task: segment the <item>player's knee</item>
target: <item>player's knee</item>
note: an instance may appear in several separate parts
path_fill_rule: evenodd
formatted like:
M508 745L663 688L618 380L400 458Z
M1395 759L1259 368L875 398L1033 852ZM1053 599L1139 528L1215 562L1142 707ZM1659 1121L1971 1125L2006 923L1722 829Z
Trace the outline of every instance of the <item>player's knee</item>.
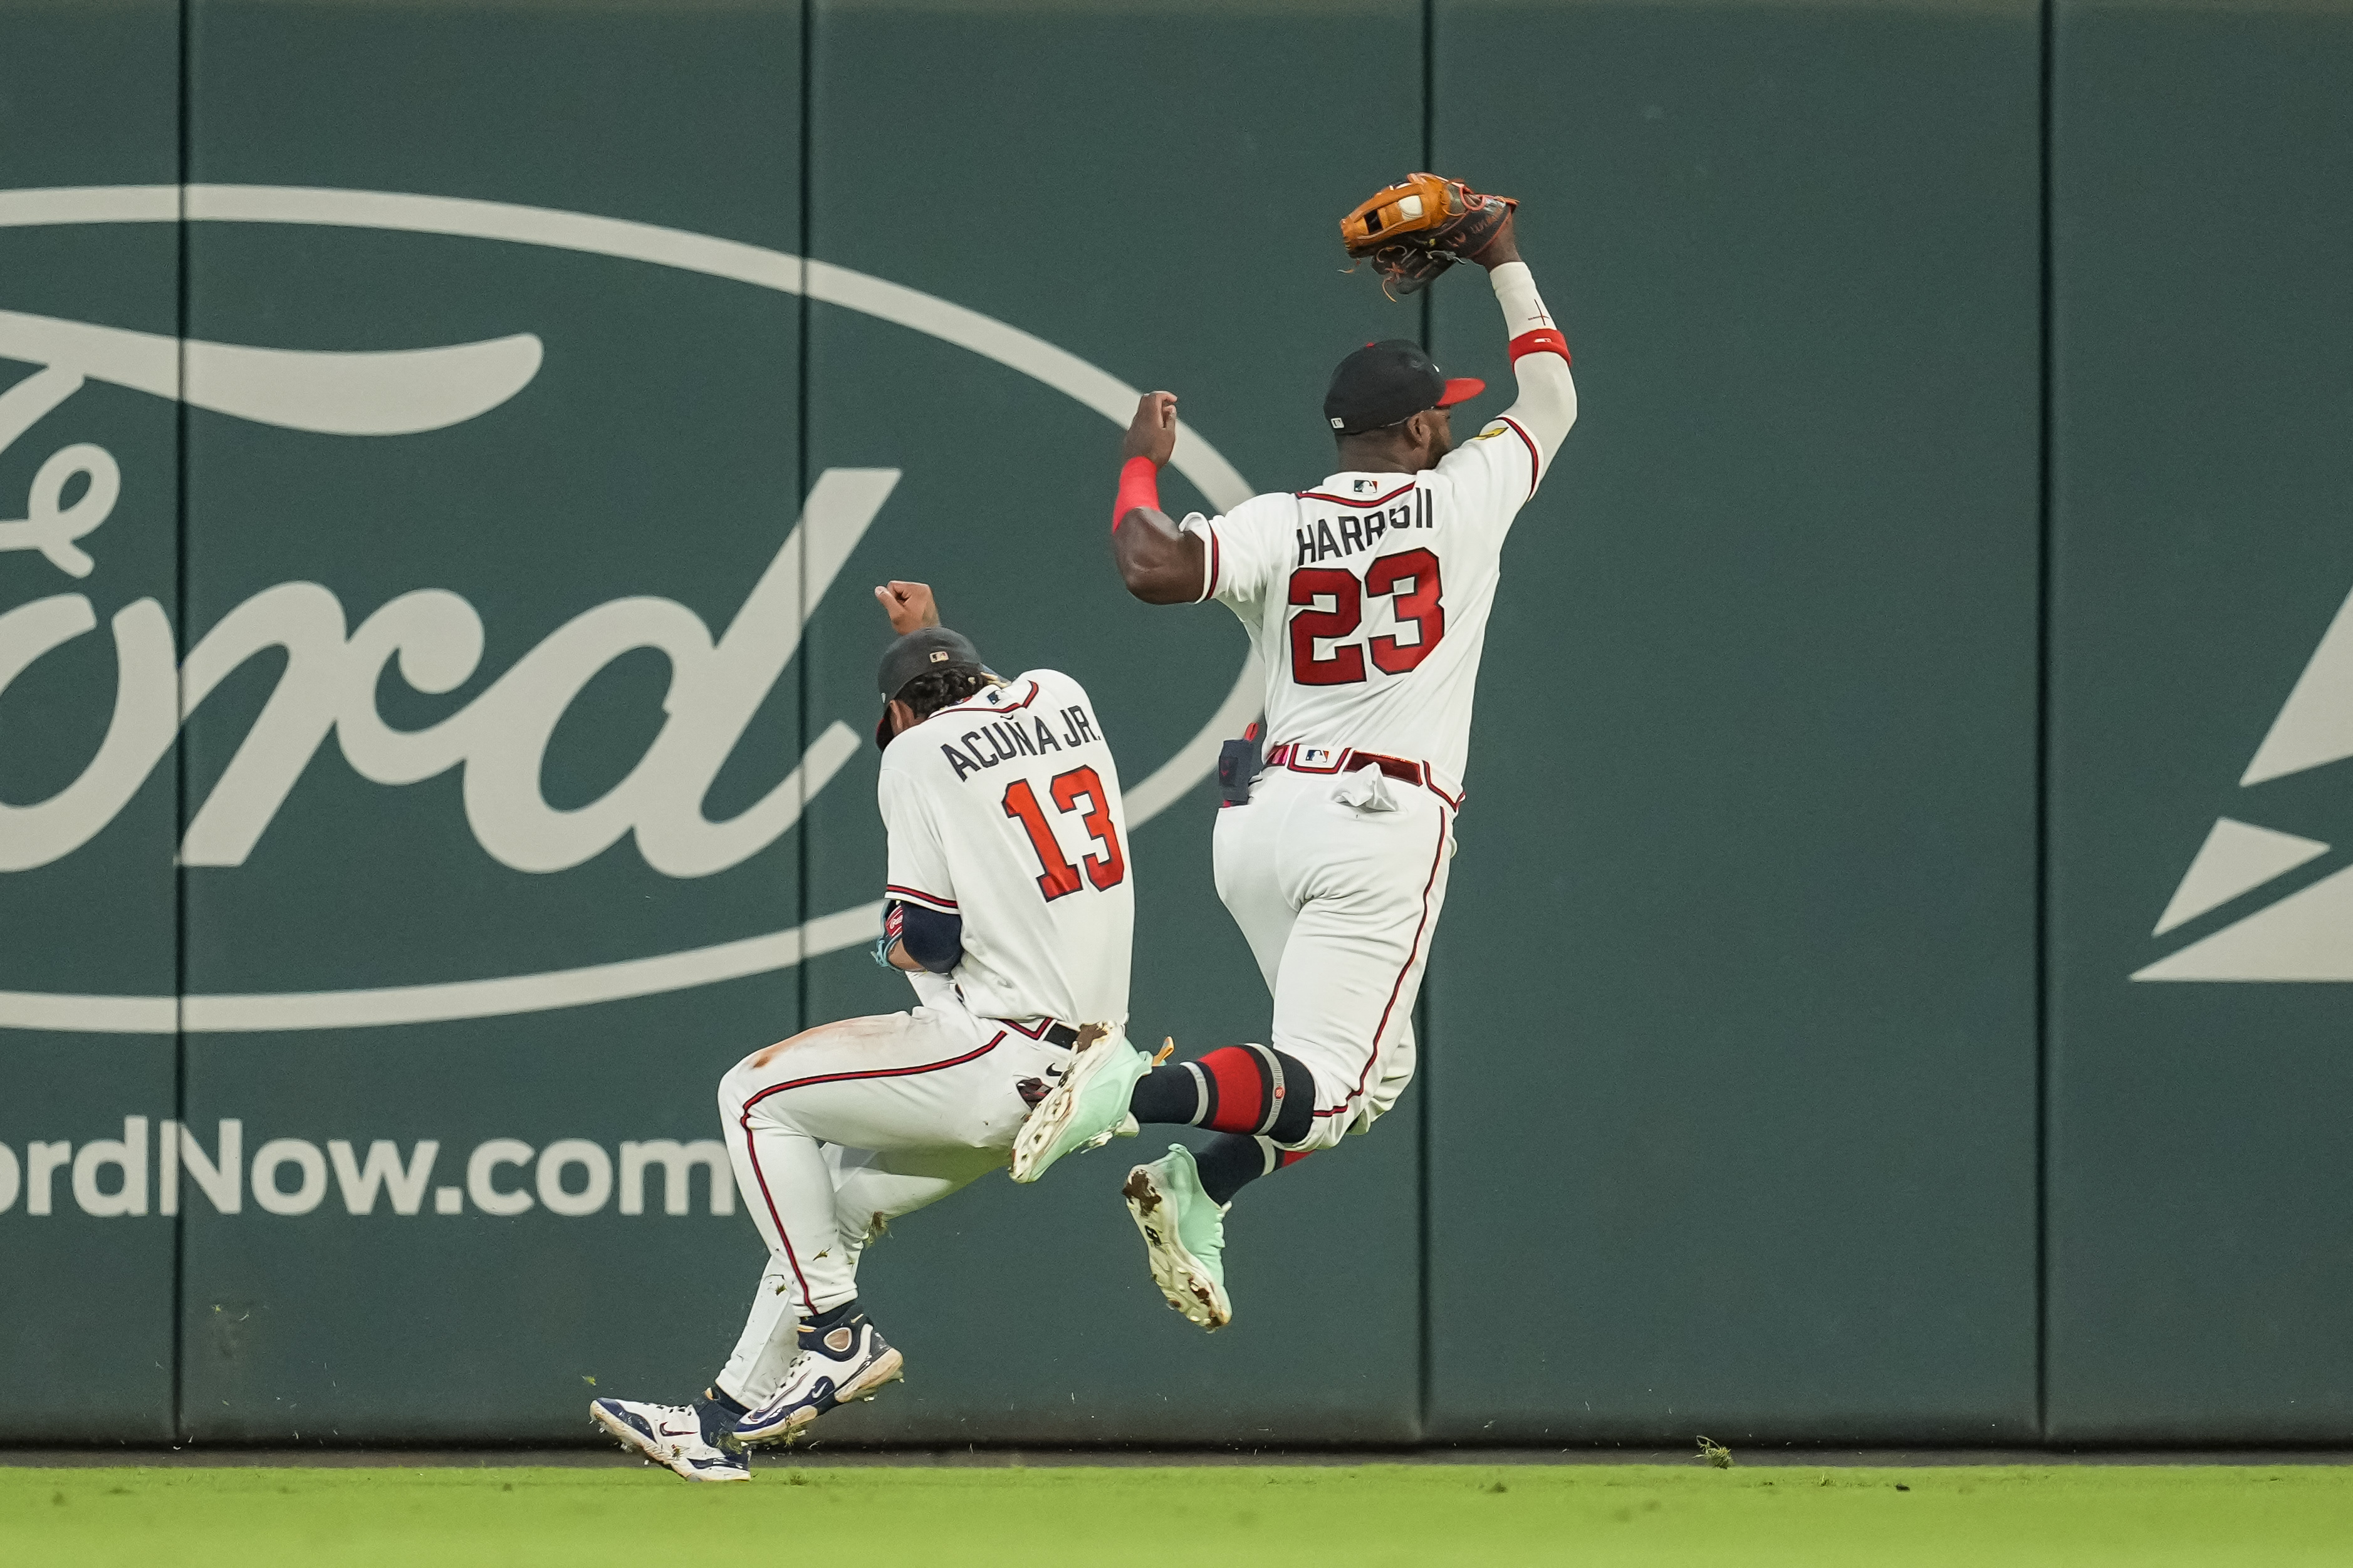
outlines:
M1288 1159L1303 1158L1309 1153L1336 1146L1345 1136L1351 1122L1349 1113L1343 1108L1326 1115L1317 1115L1311 1102L1303 1121L1305 1124L1296 1137L1273 1137L1270 1140L1276 1143Z
M1225 1131L1270 1137L1279 1143L1295 1142L1311 1131L1317 1094L1313 1072L1300 1059L1265 1046L1256 1044L1217 1048L1188 1065L1198 1080L1201 1113L1197 1124Z
M757 1053L741 1061L723 1074L717 1086L716 1100L723 1121L731 1122L741 1114L746 1103L756 1090L754 1074L758 1057Z

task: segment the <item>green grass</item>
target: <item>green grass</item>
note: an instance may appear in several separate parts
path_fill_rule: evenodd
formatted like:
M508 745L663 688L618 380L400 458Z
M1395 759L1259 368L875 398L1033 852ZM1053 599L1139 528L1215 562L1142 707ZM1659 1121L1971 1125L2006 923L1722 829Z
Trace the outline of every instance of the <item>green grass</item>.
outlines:
M688 1486L659 1471L615 1468L0 1468L0 1539L9 1563L276 1565L665 1564L730 1561L834 1564L1207 1565L1651 1564L2093 1564L2344 1563L2353 1561L2353 1467L2079 1467L1906 1468L1428 1466L977 1468L806 1468L770 1463L751 1485Z

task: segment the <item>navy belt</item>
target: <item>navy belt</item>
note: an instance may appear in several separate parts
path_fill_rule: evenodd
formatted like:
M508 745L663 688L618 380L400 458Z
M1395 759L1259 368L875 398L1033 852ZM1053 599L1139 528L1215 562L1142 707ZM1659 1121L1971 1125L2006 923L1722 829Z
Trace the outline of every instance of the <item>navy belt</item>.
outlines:
M1079 1037L1079 1029L1050 1018L1044 1018L1034 1026L1008 1019L995 1020L1027 1037L1067 1049L1074 1047Z

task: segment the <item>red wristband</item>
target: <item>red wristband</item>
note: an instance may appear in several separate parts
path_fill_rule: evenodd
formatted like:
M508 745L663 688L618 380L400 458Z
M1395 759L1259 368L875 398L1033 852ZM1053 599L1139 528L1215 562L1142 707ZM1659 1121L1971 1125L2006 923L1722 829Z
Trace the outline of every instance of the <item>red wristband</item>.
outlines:
M1129 510L1144 508L1156 510L1160 509L1157 483L1158 467L1149 458L1139 456L1128 458L1122 468L1113 518L1113 531Z
M1535 329L1514 337L1509 343L1509 358L1514 363L1529 353L1557 353L1566 363L1571 360L1564 334L1556 329Z

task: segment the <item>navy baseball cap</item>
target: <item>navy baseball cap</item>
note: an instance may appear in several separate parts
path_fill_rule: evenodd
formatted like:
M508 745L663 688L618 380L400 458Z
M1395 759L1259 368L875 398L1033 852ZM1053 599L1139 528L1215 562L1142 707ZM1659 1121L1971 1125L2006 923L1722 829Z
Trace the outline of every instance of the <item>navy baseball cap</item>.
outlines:
M964 668L976 674L987 673L976 646L962 635L942 626L908 632L892 642L882 656L877 682L886 705L878 721L875 737L879 747L887 748L892 739L888 706L917 678L939 670Z
M1340 435L1357 435L1394 426L1426 409L1452 406L1482 394L1486 384L1477 378L1447 378L1418 344L1409 340L1389 340L1367 344L1345 357L1333 374L1323 408L1330 429Z

